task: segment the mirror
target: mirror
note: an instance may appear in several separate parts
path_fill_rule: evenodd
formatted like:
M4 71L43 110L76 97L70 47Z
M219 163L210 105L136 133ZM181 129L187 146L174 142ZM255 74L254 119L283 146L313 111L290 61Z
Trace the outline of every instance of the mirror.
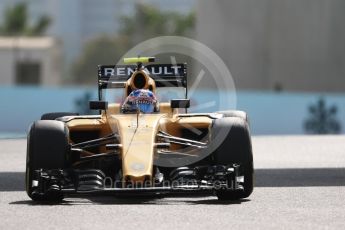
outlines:
M89 104L89 108L92 110L106 110L108 107L108 102L106 101L90 101Z
M172 108L189 108L190 106L190 100L188 99L173 99L170 101L171 107Z

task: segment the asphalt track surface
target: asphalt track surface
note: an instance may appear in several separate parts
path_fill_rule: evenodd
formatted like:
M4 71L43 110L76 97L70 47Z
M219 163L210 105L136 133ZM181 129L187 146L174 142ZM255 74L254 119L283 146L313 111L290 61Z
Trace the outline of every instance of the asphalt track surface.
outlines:
M256 171L256 186L254 192L249 198L236 202L220 202L214 196L202 197L193 197L189 196L177 197L141 199L108 197L84 198L69 198L60 204L35 204L29 199L24 191L24 172L26 140L0 140L0 229L140 229L312 229L345 229L345 136L261 136L253 138L254 159Z

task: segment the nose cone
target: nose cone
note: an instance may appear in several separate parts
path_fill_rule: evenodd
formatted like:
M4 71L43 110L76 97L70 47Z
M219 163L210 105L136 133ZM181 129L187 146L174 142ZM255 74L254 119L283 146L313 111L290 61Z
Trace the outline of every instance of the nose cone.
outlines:
M126 182L143 183L147 181L151 182L153 177L153 161L155 150L155 142L159 121L159 119L164 115L158 114L141 114L138 116L135 114L124 114L122 115L116 115L117 122L122 144L122 167L123 177Z
M124 182L124 187L130 187L137 188L144 187L148 187L152 186L152 179L150 175L146 175L148 176L142 176L138 177L132 176L127 176Z

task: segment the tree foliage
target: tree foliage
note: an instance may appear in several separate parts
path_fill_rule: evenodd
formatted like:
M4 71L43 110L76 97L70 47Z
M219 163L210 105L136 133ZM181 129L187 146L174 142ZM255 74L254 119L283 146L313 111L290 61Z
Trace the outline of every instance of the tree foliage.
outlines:
M315 105L310 105L308 109L309 111L309 117L305 122L304 126L307 133L316 134L339 134L341 131L341 125L336 116L338 111L336 106L334 105L327 107L324 99L322 98L321 97Z
M195 16L193 12L189 14L185 15L181 14L177 12L169 11L162 11L150 5L144 4L136 4L136 13L132 16L123 16L121 19L121 26L120 33L128 37L134 44L141 41L157 36L167 35L184 36L192 36L194 31L195 21Z
M104 36L104 35L89 41L84 47L82 54L77 61L73 64L72 69L73 80L77 83L91 84L95 84L96 68L97 64L113 64L118 62L119 58L123 56L128 50L138 43L147 39L158 36L169 35L192 36L193 34L195 22L195 16L193 12L186 15L175 12L167 11L162 11L150 5L144 4L136 4L135 10L135 14L130 16L122 16L120 19L120 29L118 35L114 37Z
M97 73L97 65L102 64L112 64L116 63L119 57L123 55L126 51L126 47L128 47L128 42L126 38L120 37L113 38L105 36L103 36L93 40L92 40L85 45L82 54L78 60L74 64L72 68L74 75L74 81L77 83L95 84L97 79L96 77Z
M52 20L47 16L41 16L38 20L34 25L29 25L28 20L27 5L24 3L19 3L14 6L5 10L4 14L4 18L3 25L0 26L0 35L5 36L35 36L42 35L46 30L49 26Z

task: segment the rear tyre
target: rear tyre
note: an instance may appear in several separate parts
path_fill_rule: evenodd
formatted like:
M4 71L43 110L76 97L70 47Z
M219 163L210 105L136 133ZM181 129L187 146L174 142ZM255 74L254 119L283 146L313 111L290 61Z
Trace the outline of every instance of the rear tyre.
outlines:
M249 122L249 121L247 113L243 111L237 110L227 110L223 111L217 111L217 113L223 114L224 117L236 117L241 118L247 122L248 124Z
M219 200L234 200L248 197L252 193L253 189L253 179L254 175L253 158L251 141L249 129L247 122L243 119L238 117L226 117L224 118L215 120L213 127L212 133L224 133L228 132L225 138L213 154L214 158L214 163L217 165L227 165L236 163L240 165L239 171L240 176L244 176L244 181L242 184L245 190L241 191L221 190L216 190L216 194Z
M55 120L57 118L65 116L76 116L80 115L78 113L62 112L56 112L52 113L48 113L44 114L41 116L41 120Z
M33 175L35 170L42 169L61 169L66 168L67 164L67 160L66 160L68 148L68 133L64 123L59 121L53 121L46 120L42 121L37 121L33 123L30 129L27 140L26 176L26 192L31 199L37 201L59 201L63 199L63 194L56 186L52 186L47 194L43 195L37 194L37 193L32 186Z

